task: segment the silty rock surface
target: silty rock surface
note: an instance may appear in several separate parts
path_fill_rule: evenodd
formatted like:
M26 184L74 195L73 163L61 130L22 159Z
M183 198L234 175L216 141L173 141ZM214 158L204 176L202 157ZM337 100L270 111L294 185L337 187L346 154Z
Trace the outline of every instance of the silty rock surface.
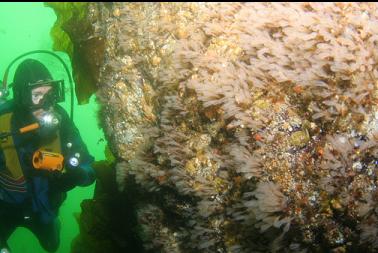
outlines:
M151 195L151 203L139 206L137 211L146 250L165 252L352 252L359 248L371 253L378 250L378 192L377 187L378 89L378 15L376 3L118 3L108 4L94 3L89 6L96 34L105 38L104 62L99 69L98 97L102 107L101 115L105 131L113 152L120 162L116 165L119 188L123 189L127 178L134 177L138 185Z

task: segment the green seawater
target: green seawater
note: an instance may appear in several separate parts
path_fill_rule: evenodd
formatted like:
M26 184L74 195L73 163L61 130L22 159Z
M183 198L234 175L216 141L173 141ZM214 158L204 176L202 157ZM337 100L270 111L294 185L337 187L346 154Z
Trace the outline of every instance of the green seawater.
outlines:
M56 16L53 10L44 6L42 2L26 3L10 3L2 2L0 6L0 80L2 80L4 72L9 63L16 57L23 53L37 49L52 50L52 40L50 37L50 30L56 20ZM89 104L79 106L75 97L75 104L74 121L79 130L84 141L87 145L90 152L97 160L101 160L105 158L104 151L105 145L103 133L98 127L97 119L97 115L98 106L95 102L94 96L92 96ZM88 187L78 187L68 192L68 196L60 210L60 219L62 223L61 236L61 243L57 253L69 253L72 240L79 234L79 229L74 214L81 212L80 205L81 201L92 197L95 183ZM28 230L24 228L17 228L8 241L8 242L13 253L43 253L45 252L40 245L36 237ZM43 62L49 69L55 79L64 79L67 89L69 85L68 79L61 64L54 57L47 55L34 55L26 57L37 59ZM66 102L61 104L69 113L70 109L70 91L66 92ZM71 66L70 60L66 54L57 52L61 56L69 67ZM13 73L17 66L17 62L10 71L9 82L13 80Z

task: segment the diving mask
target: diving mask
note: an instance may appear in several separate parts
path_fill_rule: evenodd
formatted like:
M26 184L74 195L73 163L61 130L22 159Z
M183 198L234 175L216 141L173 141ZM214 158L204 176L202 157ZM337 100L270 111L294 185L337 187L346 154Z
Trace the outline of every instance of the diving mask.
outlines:
M29 108L33 110L39 109L44 108L42 109L47 109L55 105L60 102L63 102L65 98L64 95L64 80L58 80L56 81L41 81L34 83L28 84L23 97L24 97Z

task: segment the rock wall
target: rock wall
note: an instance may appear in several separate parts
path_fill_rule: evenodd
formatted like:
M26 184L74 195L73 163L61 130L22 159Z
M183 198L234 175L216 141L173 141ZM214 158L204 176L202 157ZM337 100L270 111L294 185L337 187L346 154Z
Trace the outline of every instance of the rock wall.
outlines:
M378 15L376 3L91 3L87 6L93 33L86 39L100 37L104 39L103 61L98 68L97 96L102 106L101 119L111 150L116 158L115 175L120 191L127 189L127 182L134 180L139 193L133 206L144 251L157 252L354 252L360 251L374 252L378 251L378 192L377 188L378 128L378 69Z

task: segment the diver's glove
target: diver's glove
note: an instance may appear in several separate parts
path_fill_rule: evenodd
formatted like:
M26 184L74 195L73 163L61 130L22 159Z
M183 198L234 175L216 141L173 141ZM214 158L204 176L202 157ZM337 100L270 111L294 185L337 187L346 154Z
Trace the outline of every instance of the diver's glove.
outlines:
M57 177L54 183L54 187L55 187L61 191L68 191L72 189L76 186L85 186L89 185L93 183L95 179L95 176L93 168L88 164L82 164L79 166L73 166L69 164L67 165L66 166L66 170L64 173L60 173Z

